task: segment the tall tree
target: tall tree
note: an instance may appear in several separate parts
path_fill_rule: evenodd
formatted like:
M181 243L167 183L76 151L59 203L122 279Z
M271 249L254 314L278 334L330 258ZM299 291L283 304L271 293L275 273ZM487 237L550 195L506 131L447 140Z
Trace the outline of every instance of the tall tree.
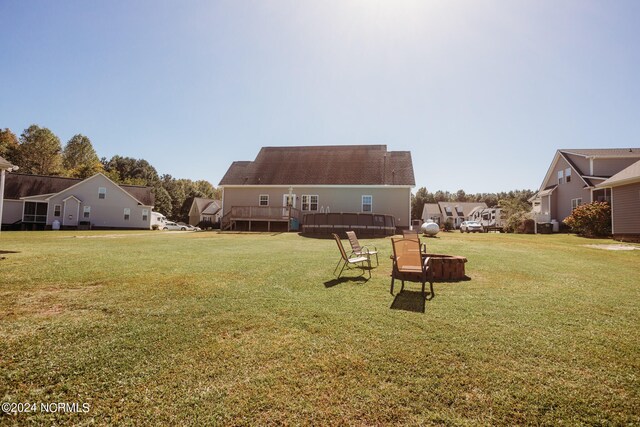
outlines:
M105 157L101 161L105 170L112 179L117 177L116 182L125 184L144 185L153 185L159 181L159 177L155 168L145 160L116 155L107 161Z
M415 195L411 194L411 219L420 219L422 215L423 208L425 203L434 203L435 201L433 197L427 190L425 187L422 187L417 190Z
M0 129L0 157L2 157L10 162L13 162L19 146L19 142L17 137L10 129L6 128L4 130Z
M32 125L24 131L20 137L20 143L14 160L23 172L44 175L59 175L62 169L61 144L59 139L52 131L47 128L42 128L36 125Z
M86 178L104 170L104 169L95 151L89 138L81 134L77 134L68 141L63 150L62 157L63 166L66 170L66 174L73 177Z
M155 198L154 207L154 211L158 212L170 218L172 214L172 201L171 197L167 191L159 183L154 187L153 191Z

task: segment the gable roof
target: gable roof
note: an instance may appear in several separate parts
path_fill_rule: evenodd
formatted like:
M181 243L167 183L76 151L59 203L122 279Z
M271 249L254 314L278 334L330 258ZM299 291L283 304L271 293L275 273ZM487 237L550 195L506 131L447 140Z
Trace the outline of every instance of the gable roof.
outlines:
M447 216L445 208L449 207L452 213L451 217L464 216L469 216L472 210L478 207L487 208L486 203L482 202L438 202L438 205L443 216ZM462 212L462 215L458 214L458 210Z
M6 176L4 198L17 200L23 197L57 194L86 180L75 178L11 173ZM145 206L153 206L154 202L154 197L151 187L130 185L118 185L122 189Z
M441 215L440 209L438 204L436 203L425 203L423 207L423 209L421 217L423 220L426 220L433 216L436 216Z
M0 170L10 170L14 168L15 166L13 165L8 161L2 157L0 155Z
M584 157L591 158L613 158L640 157L640 148L613 148L609 149L563 149L557 150L567 154L571 154Z
M598 177L590 176L588 172L583 171L571 160L570 156L577 156L591 159L606 158L612 159L619 158L640 158L640 148L613 148L609 149L558 149L555 154L553 159L541 184L539 192L549 188L542 188L550 179L556 164L560 158L566 161L577 174L579 178L583 181L586 187L595 187L593 180L607 179L609 177Z
M207 198L194 197L190 211L196 210L195 214L214 214L221 209L221 201Z
M637 182L640 182L640 161L638 161L601 183L596 186L599 187L613 187L621 185L629 184Z
M218 185L225 185L391 185L414 186L415 182L411 154L407 151L387 151L387 145L346 145L344 146L305 146L283 147L263 147L253 161L234 161Z

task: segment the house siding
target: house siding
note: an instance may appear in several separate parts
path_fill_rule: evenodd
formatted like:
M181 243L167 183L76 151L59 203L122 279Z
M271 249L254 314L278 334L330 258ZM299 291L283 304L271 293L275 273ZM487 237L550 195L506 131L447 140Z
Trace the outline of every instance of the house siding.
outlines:
M640 215L637 213L640 212L640 183L633 183L635 184L624 185L612 188L612 207L613 235L628 234L640 235Z
M590 203L591 199L591 193L589 189L585 189L585 184L575 169L571 168L571 180L568 184L565 177L563 183L558 185L553 194L551 200L551 210L545 209L545 199L548 197L543 197L542 212L549 211L551 218L560 222L572 213L571 199L581 198L583 203ZM557 173L571 167L567 161L560 157L546 186L558 184Z
M133 198L121 188L102 175L97 175L67 190L61 192L49 199L49 207L47 221L47 225L51 225L54 220L59 220L64 225L68 224L60 217L53 217L55 204L61 205L64 213L64 200L72 195L81 201L77 221L89 221L94 228L121 228L150 229L151 206L141 206ZM98 195L99 186L107 189L105 199L100 199ZM87 219L83 217L84 206L91 206L90 217ZM124 208L130 208L130 215L129 220L124 220ZM148 210L147 220L143 222L142 215L144 209ZM74 219L72 225L76 225L76 220Z
M307 212L318 212L323 208L335 213L340 212L361 212L363 195L371 195L373 199L372 207L373 213L393 215L396 219L396 225L402 227L408 227L410 223L410 188L396 187L377 188L373 187L328 187L294 186L292 193L296 195L296 208L301 210L301 195L318 195L318 211L304 211ZM257 206L259 202L259 195L269 194L269 207L283 207L283 196L289 193L289 186L277 187L256 187L247 188L229 187L224 187L224 214L228 213L233 206Z
M22 219L23 207L23 202L20 200L10 200L5 199L3 205L3 209L1 223L4 224L12 224Z
M614 175L624 169L630 166L634 163L638 161L639 158L635 157L627 157L629 158L607 159L594 159L594 176L598 176L609 177Z

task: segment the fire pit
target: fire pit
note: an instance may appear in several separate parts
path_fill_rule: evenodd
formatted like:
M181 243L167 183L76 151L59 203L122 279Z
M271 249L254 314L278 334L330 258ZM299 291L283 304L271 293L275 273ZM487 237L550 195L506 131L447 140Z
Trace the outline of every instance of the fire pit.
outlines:
M427 254L423 257L430 257L431 261L431 266L433 270L434 280L437 281L457 281L466 279L465 270L465 263L467 262L467 258L459 256L455 256L438 254Z

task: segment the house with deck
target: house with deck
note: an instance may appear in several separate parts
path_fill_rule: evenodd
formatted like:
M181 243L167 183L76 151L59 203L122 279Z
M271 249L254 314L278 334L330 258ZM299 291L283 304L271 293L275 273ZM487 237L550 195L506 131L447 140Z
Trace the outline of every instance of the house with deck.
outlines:
M610 199L612 219L612 233L615 240L640 242L640 161L637 161L613 176L597 185L597 189L608 190L610 194Z
M619 149L563 149L557 150L538 191L529 201L533 204L533 212L536 216L536 221L540 223L561 222L579 205L596 201L611 201L611 187L601 184L640 160L640 148L623 148Z
M363 230L409 228L411 215L410 209L411 189L415 184L411 154L407 151L388 151L386 145L348 145L344 146L315 146L263 147L253 161L234 161L218 185L223 189L222 206L222 229L249 230L296 230L302 227L302 231L330 230L334 225L346 230L359 227Z
M11 173L6 176L2 214L2 228L25 229L32 230L57 228L66 229L92 228L97 229L149 229L154 198L151 187L128 185L119 185L100 173L86 179Z

